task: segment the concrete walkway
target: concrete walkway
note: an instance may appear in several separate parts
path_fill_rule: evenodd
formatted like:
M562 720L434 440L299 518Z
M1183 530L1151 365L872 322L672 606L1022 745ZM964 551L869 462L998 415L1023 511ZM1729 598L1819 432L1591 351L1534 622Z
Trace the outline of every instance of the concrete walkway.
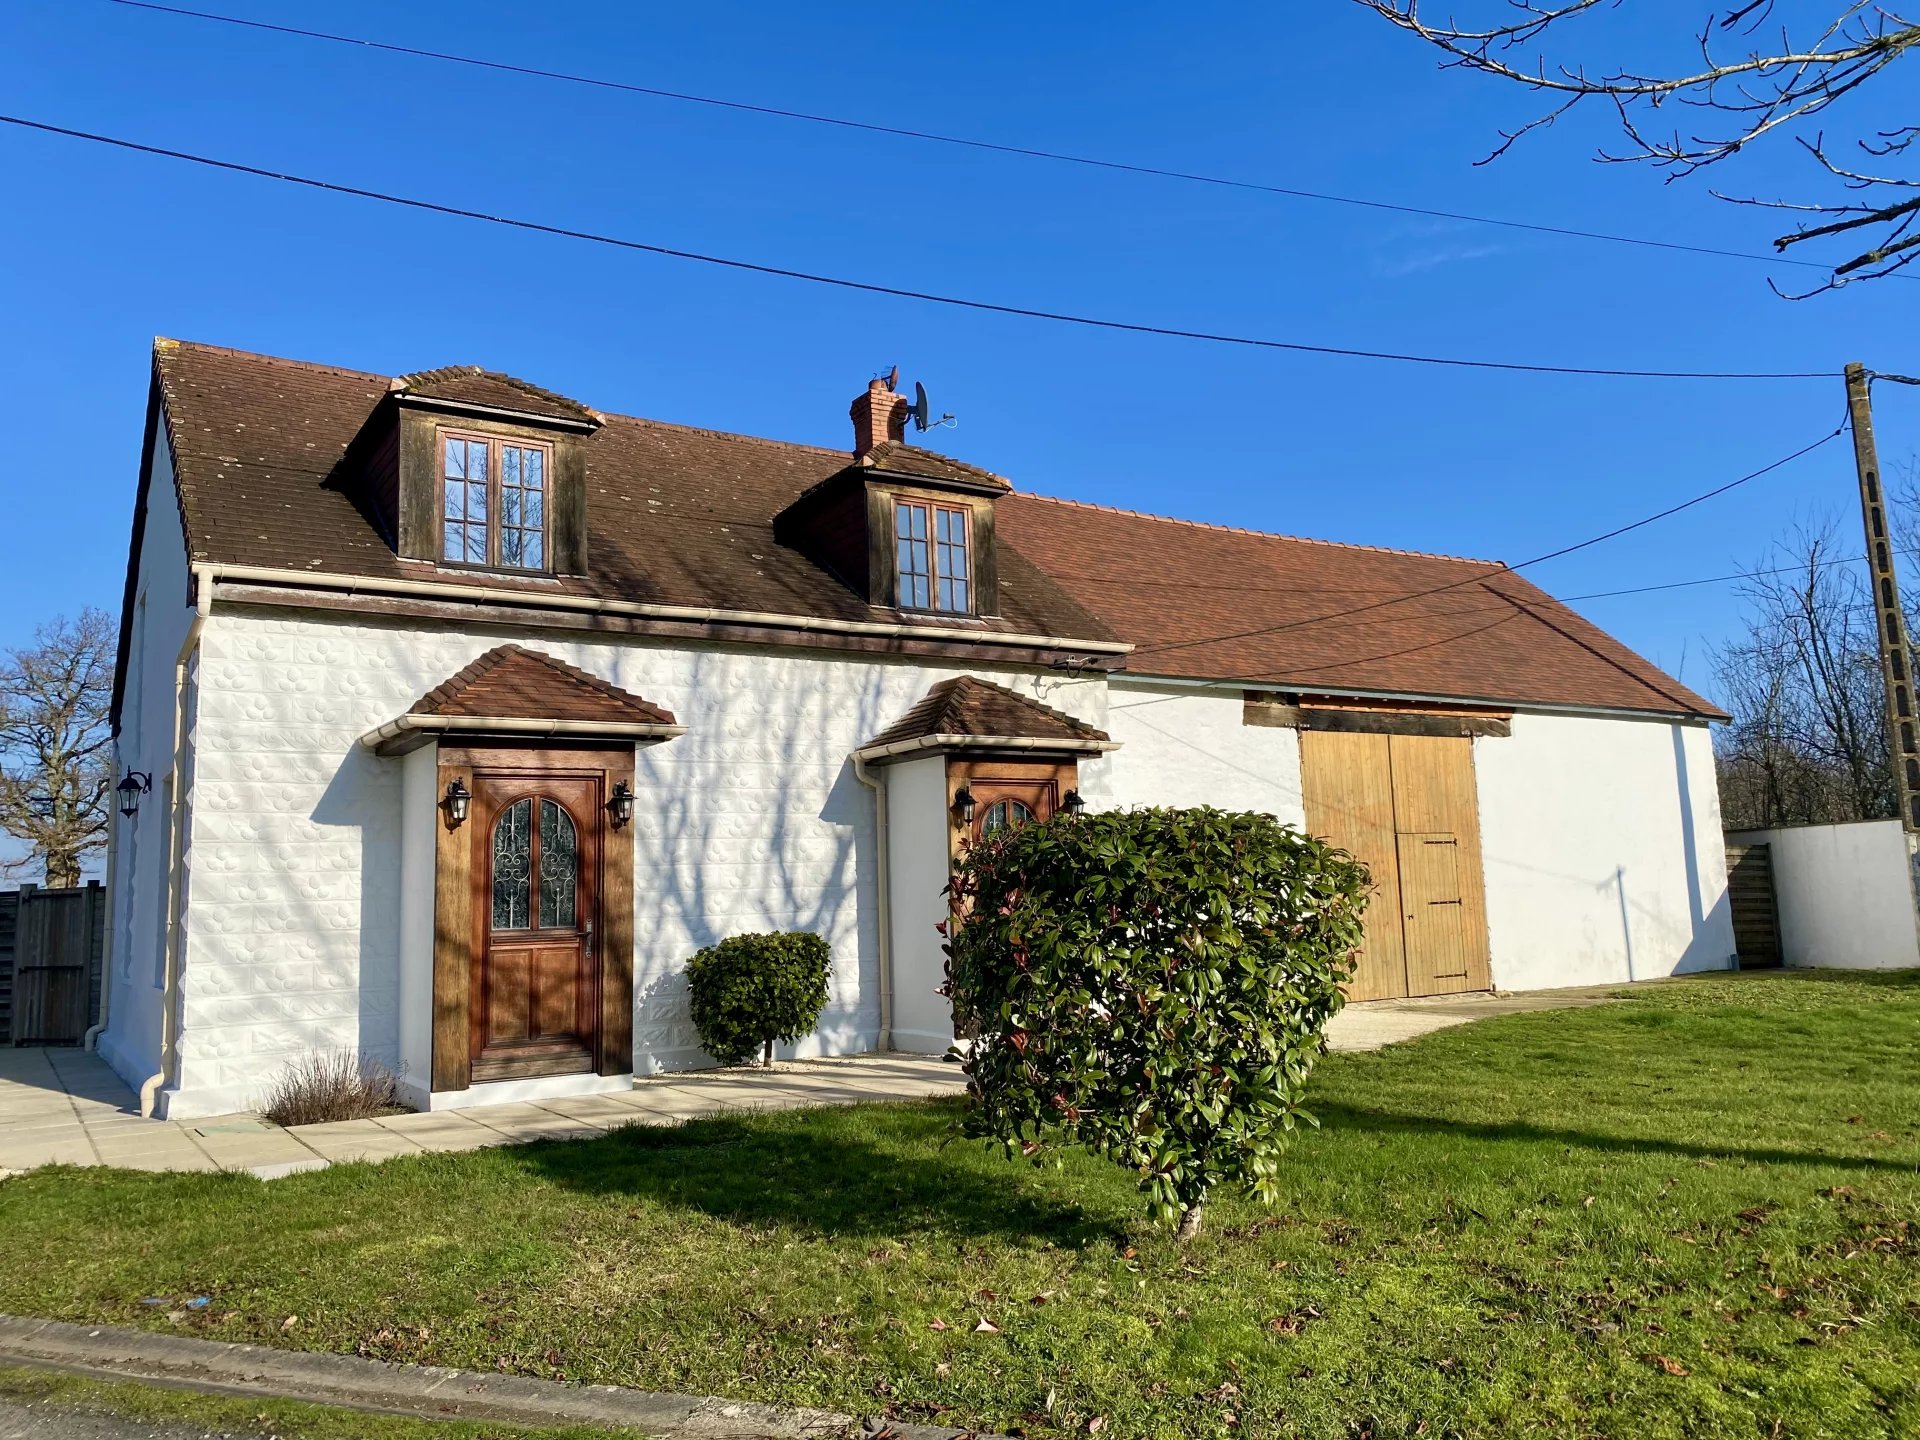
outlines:
M1372 1051L1442 1029L1508 1014L1584 1007L1609 1003L1626 985L1511 993L1476 993L1355 1003L1344 1007L1328 1025L1326 1037L1329 1050L1337 1052ZM1641 984L1669 983L1664 981L1648 981Z
M439 1151L460 1151L548 1138L588 1138L627 1124L666 1124L735 1110L910 1099L956 1093L965 1086L959 1066L933 1058L896 1054L779 1063L773 1068L692 1072L637 1081L631 1092L282 1128L249 1113L179 1122L141 1118L135 1096L98 1057L75 1048L0 1048L0 1175L56 1163L174 1171L244 1171L267 1179L341 1163Z
M74 1048L0 1048L0 1175L56 1163L174 1171L244 1171L267 1179L341 1163L548 1139L585 1138L628 1124L668 1124L731 1110L910 1099L958 1093L965 1083L958 1064L900 1053L780 1063L771 1070L747 1069L689 1072L637 1081L632 1092L283 1128L247 1113L179 1123L141 1118L133 1094L98 1057ZM1336 1015L1326 1034L1331 1051L1366 1051L1496 1015L1603 1004L1623 986L1504 995L1474 994L1353 1004Z

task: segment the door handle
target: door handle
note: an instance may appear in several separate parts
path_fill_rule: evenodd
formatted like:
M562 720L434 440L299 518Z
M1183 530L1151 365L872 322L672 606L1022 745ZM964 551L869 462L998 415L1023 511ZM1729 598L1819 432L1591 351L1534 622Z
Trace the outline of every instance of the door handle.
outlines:
M593 959L594 943L594 923L589 919L584 925L584 957L589 960Z

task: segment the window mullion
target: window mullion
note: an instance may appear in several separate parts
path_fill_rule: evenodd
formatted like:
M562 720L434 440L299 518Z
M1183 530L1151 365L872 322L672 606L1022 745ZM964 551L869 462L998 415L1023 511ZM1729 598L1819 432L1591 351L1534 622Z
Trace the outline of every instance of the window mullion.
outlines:
M503 485L501 445L497 439L487 439L489 503L487 525L489 566L498 569L502 563L501 537Z

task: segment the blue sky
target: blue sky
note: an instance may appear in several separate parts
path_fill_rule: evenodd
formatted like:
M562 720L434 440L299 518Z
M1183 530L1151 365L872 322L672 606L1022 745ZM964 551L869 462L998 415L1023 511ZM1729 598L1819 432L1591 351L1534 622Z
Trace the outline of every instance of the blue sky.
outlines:
M9 564L0 571L0 644L20 643L44 617L118 600L152 336L166 334L392 373L463 362L504 369L611 410L838 446L850 443L846 404L872 374L896 363L961 420L934 443L1039 492L1331 539L1518 560L1662 507L1797 449L1840 421L1845 360L1912 372L1916 285L1899 280L1793 305L1767 291L1769 268L1065 167L367 53L77 0L14 0L0 9L0 109L58 124L684 248L1022 305L1341 345L1632 368L1833 370L1833 381L1753 384L1531 377L1386 365L1095 332L799 285L438 218L0 129L0 405L9 438ZM1666 186L1652 170L1590 164L1602 116L1533 137L1497 165L1474 168L1498 128L1536 113L1513 87L1435 68L1433 56L1352 5L837 7L226 2L231 13L800 109L1439 207L1764 252L1776 217L1715 203L1702 180ZM1853 513L1849 450L1837 442L1809 460L1661 525L1530 573L1564 595L1724 573L1751 562L1796 519ZM1707 650L1738 622L1738 597L1722 586L1589 602L1583 611L1690 682L1711 690ZM1879 433L1891 471L1920 438L1920 393L1883 387ZM1597 37L1646 55L1686 37L1646 6L1606 17ZM1737 189L1793 188L1807 172L1784 148L1713 179Z

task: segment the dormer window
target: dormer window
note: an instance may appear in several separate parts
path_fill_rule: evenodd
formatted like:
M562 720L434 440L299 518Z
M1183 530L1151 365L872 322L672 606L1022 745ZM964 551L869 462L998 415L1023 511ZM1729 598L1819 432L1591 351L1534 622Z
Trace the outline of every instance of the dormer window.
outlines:
M944 506L923 501L896 500L894 505L899 608L965 614L972 612L971 573L969 550L969 512L965 508Z
M546 444L442 430L440 436L442 487L442 561L455 564L538 571L547 569L547 505L551 451Z

